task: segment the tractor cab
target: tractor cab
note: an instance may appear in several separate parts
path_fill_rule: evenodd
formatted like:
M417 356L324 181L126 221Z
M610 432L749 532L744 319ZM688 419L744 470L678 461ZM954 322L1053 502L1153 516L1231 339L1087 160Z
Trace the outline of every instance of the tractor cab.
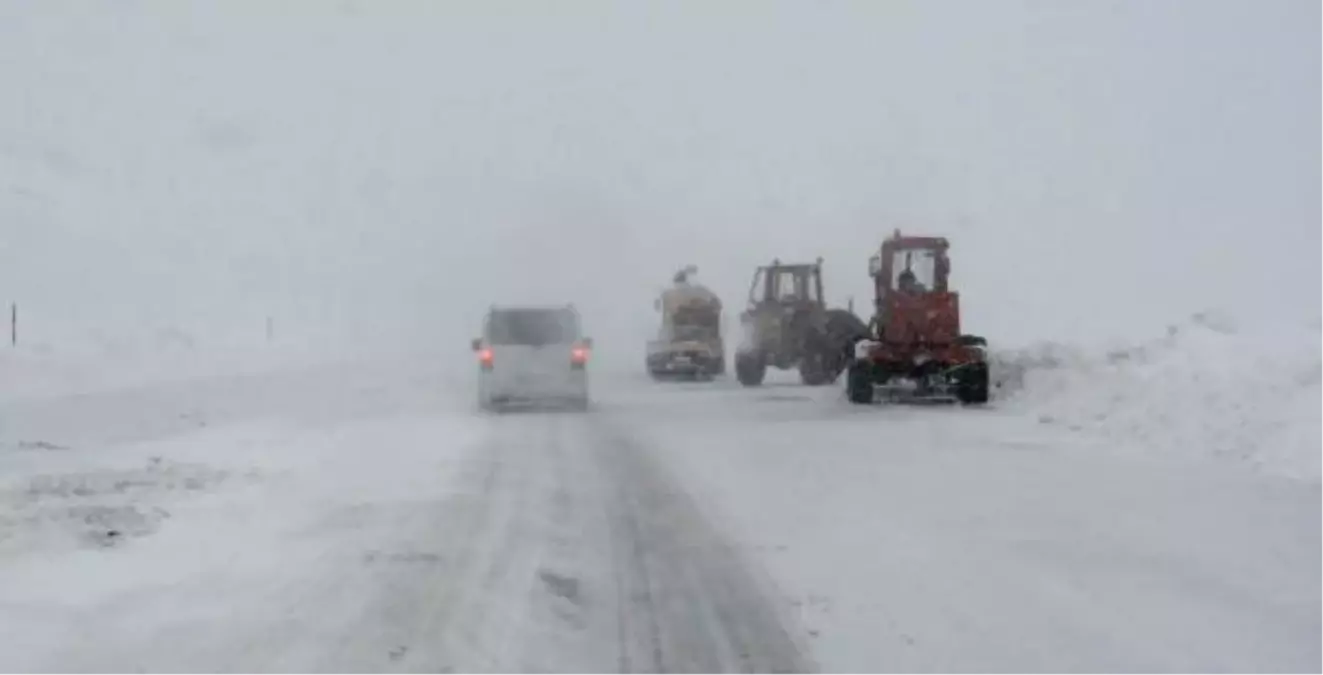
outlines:
M761 267L756 270L750 289L749 306L751 310L761 309L771 305L778 305L788 308L812 308L819 309L824 306L821 272L821 259L813 263L782 264L779 259L773 261L771 265Z
M758 335L765 351L779 367L785 368L796 362L806 347L801 343L813 334L824 317L825 306L822 289L821 262L786 264L775 258L772 264L757 268L750 289L749 306L742 316L747 332Z
M870 272L875 284L875 319L878 337L883 341L900 344L918 343L949 344L960 335L958 295L949 289L950 262L948 255L949 243L944 237L906 237L897 232L882 244L881 253L870 258Z

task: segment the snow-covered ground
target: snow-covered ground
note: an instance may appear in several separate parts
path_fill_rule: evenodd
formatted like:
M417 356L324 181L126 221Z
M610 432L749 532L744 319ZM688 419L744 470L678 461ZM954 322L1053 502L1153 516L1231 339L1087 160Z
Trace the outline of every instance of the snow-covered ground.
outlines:
M825 669L832 671L1126 671L1315 670L1320 666L1318 484L1257 476L1214 465L1115 454L1106 442L1033 426L1031 421L991 411L905 410L840 411L836 393L762 395L733 421L705 422L706 432L694 433L683 424L645 426L688 486L702 494L801 607L800 619ZM705 416L697 404L690 414Z
M18 346L0 345L0 671L285 671L1320 670L1320 356L1319 296L1318 3L1189 2L744 3L578 3L575 13L544 3L136 1L0 3L0 258L0 308L18 307ZM755 268L773 259L824 260L824 300L866 308L874 293L866 260L892 229L950 237L963 324L997 344L998 399L986 409L849 407L837 387L806 389L779 373L766 388L652 383L637 372L658 318L647 306L677 267L693 263L736 320ZM575 301L593 338L597 407L586 415L476 413L468 342L490 304Z
M1318 670L1321 662L1318 332L1302 331L1270 350L1258 335L1204 319L1180 326L1151 344L1091 357L1088 351L1038 348L1002 354L1003 397L987 409L851 407L836 387L808 389L783 374L753 392L731 383L657 385L634 373L598 373L596 409L587 414L482 415L473 410L472 373L449 354L250 368L185 378L66 381L64 390L21 396L24 375L11 370L0 414L0 670L436 670L1221 671Z
M432 414L460 408L434 380L379 364L369 371L354 365L161 383L5 404L0 420L4 441L0 462L0 552L5 570L0 599L7 669L68 668L98 670L174 664L185 669L224 668L234 656L201 650L151 655L147 646L208 620L242 633L270 610L298 610L275 605L302 591L303 578L349 548L365 556L377 537L393 535L394 515L446 495L453 464L480 431L480 420L464 415ZM342 601L353 601L352 579L318 579ZM86 633L102 636L89 643Z

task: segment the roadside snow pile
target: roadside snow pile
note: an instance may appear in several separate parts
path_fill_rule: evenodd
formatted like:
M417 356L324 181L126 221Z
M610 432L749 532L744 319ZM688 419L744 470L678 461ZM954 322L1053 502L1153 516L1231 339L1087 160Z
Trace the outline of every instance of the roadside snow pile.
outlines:
M1323 405L1319 327L1244 327L1217 315L1199 314L1182 324L1169 327L1167 336L1141 345L1094 354L1060 345L1045 345L997 355L994 369L1008 395L1007 407L1035 415L1041 423L1099 435L1125 448L1191 457L1209 457L1249 464L1259 470L1316 481L1320 480L1320 410Z

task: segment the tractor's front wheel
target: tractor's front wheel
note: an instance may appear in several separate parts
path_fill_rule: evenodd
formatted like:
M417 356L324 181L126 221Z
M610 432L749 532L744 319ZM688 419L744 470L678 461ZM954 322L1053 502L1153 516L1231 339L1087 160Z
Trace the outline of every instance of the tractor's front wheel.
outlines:
M847 369L847 397L851 403L862 405L873 404L875 395L871 363L855 361Z
M738 382L747 387L761 386L765 377L767 366L765 358L760 352L738 352L735 358L735 369Z

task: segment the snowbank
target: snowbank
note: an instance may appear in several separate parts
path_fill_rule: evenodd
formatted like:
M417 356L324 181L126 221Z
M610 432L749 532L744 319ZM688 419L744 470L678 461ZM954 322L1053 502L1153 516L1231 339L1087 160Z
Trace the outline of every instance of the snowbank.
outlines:
M1323 406L1319 326L1240 326L1222 316L1200 314L1169 328L1166 336L1135 346L1093 352L1052 343L998 354L995 367L1007 396L1006 407L1037 415L1040 423L1096 434L1128 449L1236 461L1267 472L1318 481L1320 477L1320 411Z

